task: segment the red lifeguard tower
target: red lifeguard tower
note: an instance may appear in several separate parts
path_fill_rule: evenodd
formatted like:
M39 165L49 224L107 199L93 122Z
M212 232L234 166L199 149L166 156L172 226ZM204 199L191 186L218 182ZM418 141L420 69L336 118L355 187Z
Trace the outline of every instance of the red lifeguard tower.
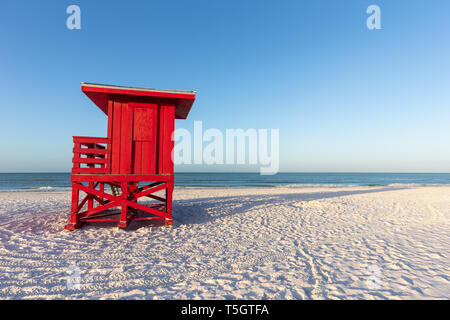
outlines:
M172 225L172 195L174 184L174 173L172 156L174 123L174 119L186 119L195 99L196 91L161 90L126 87L86 83L81 83L81 89L108 117L107 138L73 136L73 166L71 178L72 186L72 201L70 219L64 229L73 230L87 222L118 221L118 227L125 228L131 220L163 219L166 225ZM138 198L150 198L154 203L146 204L138 203ZM166 196L154 194L162 191ZM86 194L80 199L80 191ZM120 206L120 211L111 209Z

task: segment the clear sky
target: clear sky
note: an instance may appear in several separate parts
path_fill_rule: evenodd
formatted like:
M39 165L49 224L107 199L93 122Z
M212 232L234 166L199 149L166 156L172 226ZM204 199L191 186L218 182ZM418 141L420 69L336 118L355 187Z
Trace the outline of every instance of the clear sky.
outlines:
M282 171L335 171L450 172L450 0L386 1L374 0L286 1L216 0L192 1L40 1L2 0L0 10L0 172L69 171L71 166L72 135L106 136L107 117L80 91L80 81L167 89L198 90L197 99L187 121L177 121L176 127L191 129L194 120L202 120L204 128L280 128L280 166ZM71 3L81 7L81 30L66 29L66 9ZM371 3L381 7L381 30L368 30L366 9ZM202 167L178 167L180 171L198 170Z

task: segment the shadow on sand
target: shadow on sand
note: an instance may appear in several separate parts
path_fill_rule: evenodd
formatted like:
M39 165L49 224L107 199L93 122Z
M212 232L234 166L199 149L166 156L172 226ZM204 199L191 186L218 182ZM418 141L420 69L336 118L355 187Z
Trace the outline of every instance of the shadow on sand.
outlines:
M375 193L405 189L405 187L389 187L385 188L381 188L361 190L354 190L301 193L290 193L276 194L235 196L198 198L193 200L173 200L174 223L173 228L185 225L202 224L215 221L222 218L244 213L262 205L296 201L310 201L351 195ZM150 220L146 221L131 221L129 225L123 232L131 232L146 227L165 227L163 220ZM104 228L115 228L118 223L105 222L101 222L94 225L90 223L89 227L93 226ZM143 214L138 212L137 215Z
M309 201L360 194L367 194L405 189L405 187L396 188L390 187L370 190L363 190L327 192L316 192L292 194L294 193L267 195L256 195L223 197L205 198L201 198L193 200L181 200L175 201L173 206L174 214L175 227L182 225L201 224L211 222L222 218L244 213L262 205L296 201Z

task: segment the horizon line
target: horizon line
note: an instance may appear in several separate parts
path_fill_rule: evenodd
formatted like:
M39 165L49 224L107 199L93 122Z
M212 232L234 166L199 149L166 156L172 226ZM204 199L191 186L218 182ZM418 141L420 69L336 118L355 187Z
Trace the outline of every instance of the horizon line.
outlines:
M406 172L384 171L281 171L274 174L283 173L315 173L334 174L338 173L347 174L392 174L450 174L450 172ZM206 173L217 174L260 174L259 172L247 172L243 171L235 172L213 172L207 171L203 172L195 171L181 171L179 172L174 172L174 174L182 173L197 174L202 174ZM73 174L69 171L21 171L17 172L0 172L0 174L25 174L48 173L56 173Z

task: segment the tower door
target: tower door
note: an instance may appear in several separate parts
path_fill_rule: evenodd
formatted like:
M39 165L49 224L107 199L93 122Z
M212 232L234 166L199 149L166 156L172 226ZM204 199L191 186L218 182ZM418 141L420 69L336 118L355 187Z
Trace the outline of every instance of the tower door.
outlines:
M132 104L133 108L133 139L132 143L133 147L132 172L134 174L156 174L156 163L157 155L156 151L157 141L157 104L136 103Z

